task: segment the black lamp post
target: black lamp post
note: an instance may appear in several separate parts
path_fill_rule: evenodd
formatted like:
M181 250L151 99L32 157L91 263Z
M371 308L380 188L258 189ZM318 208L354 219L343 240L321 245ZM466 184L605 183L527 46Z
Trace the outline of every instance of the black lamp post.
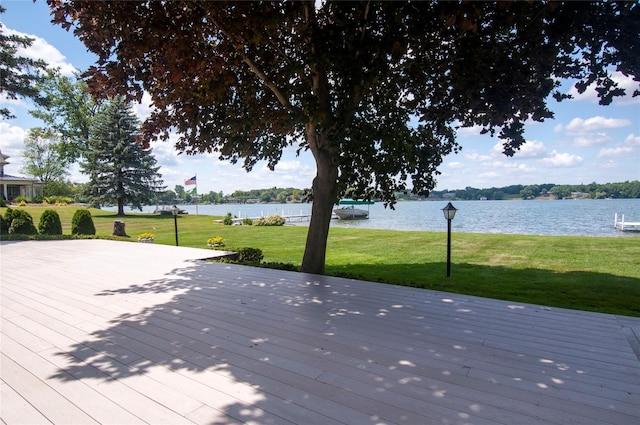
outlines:
M174 220L175 236L176 246L179 246L178 237L178 233L177 216L179 211L179 207L178 209L177 206L174 205L171 209L172 215L173 213Z
M450 277L451 253L451 223L455 216L457 209L449 202L442 210L446 219L448 224L447 239L447 272L446 276Z

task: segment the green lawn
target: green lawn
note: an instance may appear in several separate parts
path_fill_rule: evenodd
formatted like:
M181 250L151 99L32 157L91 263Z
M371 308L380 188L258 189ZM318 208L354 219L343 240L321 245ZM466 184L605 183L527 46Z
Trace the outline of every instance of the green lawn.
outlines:
M635 316L640 316L640 237L589 237L543 236L454 233L452 239L452 276L446 279L446 234L442 232L425 232L332 228L329 236L326 265L327 274L522 302ZM245 247L260 248L264 254L264 262L301 264L307 228L300 226L268 227L246 226L226 226L213 221L222 217L185 215L177 217L180 245L205 248L207 238L214 236L224 236L228 247ZM131 241L136 241L138 233L151 232L155 234L155 243L174 245L174 217L145 214L131 214L121 218L110 212L91 209L98 235L107 236L111 234L114 220L124 220ZM71 219L76 207L55 207L62 219L64 232L69 234ZM45 207L23 207L31 213L36 224Z

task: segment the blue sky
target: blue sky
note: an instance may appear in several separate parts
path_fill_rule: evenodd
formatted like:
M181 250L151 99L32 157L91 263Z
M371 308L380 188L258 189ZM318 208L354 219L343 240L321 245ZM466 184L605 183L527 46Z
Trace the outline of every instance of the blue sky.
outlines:
M477 128L461 129L458 134L458 140L463 148L461 152L447 157L439 169L443 173L438 178L436 190L459 189L469 186L480 188L549 183L563 184L600 183L640 180L640 97L618 99L608 107L598 106L594 91L590 90L574 100L550 104L556 119L540 123L528 123L525 135L528 143L512 158L502 156L500 141L487 135L480 135ZM160 171L167 188L171 189L196 174L199 194L214 191L229 194L236 190L282 187L309 188L315 173L315 165L310 152L297 157L293 148L285 152L280 163L272 173L263 162L257 165L250 174L239 166L220 161L213 155L177 155L171 142L153 143L153 152L161 167ZM7 10L0 18L6 30L28 35L36 39L32 47L20 54L44 59L69 75L75 68L85 71L96 59L74 35L51 23L45 0L5 0L1 3ZM12 175L21 175L23 142L27 130L42 124L29 115L28 110L34 107L29 101L9 102L0 97L0 105L11 108L17 118L0 122L0 150L11 158L5 172ZM634 84L632 80L616 74L615 79L631 94ZM148 102L133 108L140 118L144 119L149 113ZM71 176L72 181L83 182L87 179L74 166ZM572 91L571 83L567 82L564 91Z

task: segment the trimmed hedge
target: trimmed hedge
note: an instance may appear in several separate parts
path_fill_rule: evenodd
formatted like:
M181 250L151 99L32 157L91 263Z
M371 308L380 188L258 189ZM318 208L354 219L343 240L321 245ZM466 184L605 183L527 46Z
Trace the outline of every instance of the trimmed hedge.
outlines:
M62 235L62 226L61 221L59 215L55 210L47 209L41 215L39 224L38 229L39 233L45 235Z
M84 209L77 209L72 218L72 222L71 233L74 235L95 235L96 231L94 223L91 214L88 210Z
M6 234L15 234L34 235L38 233L38 232L33 222L32 216L27 212L23 210L17 210L8 208L5 215L2 225L2 233L4 234L6 229Z

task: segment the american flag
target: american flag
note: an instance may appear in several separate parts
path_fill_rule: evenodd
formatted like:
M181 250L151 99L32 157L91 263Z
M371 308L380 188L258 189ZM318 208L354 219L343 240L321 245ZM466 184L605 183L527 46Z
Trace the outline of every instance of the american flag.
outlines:
M197 176L193 176L192 178L185 180L185 185L195 185L197 184L196 177Z

